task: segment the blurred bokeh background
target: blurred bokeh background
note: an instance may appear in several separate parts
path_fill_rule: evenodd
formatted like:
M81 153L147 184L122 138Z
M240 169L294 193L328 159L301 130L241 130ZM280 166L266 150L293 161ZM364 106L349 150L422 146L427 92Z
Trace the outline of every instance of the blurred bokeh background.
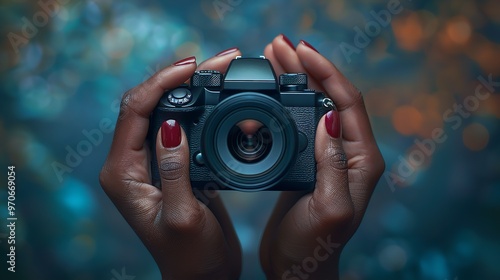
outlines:
M160 275L152 258L101 189L97 177L110 145L112 133L102 130L102 140L86 146L87 132L99 130L102 122L115 123L118 103L122 94L162 67L192 54L201 61L226 48L237 46L247 55L261 55L266 44L282 32L296 43L303 38L336 64L363 92L376 137L387 163L387 171L381 179L362 225L345 250L341 265L342 279L500 279L500 243L498 239L500 226L500 128L500 0L415 1L405 0L348 1L262 0L152 1L106 0L82 1L58 0L26 1L3 0L0 9L1 26L0 173L0 279L118 279L125 274L140 279L159 279ZM246 193L228 192L223 194L237 229L244 252L243 279L264 279L258 260L258 246L262 230L278 193ZM17 252L16 278L6 270L7 239L6 176L8 165L15 165L17 173ZM85 152L69 166L65 159L72 149ZM58 174L54 170L55 165L68 167Z

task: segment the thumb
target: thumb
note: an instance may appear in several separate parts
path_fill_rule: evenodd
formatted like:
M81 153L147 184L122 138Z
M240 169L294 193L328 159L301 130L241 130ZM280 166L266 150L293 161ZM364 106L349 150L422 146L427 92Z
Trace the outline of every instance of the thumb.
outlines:
M200 206L191 189L189 170L189 150L187 138L179 123L175 120L172 119L164 121L157 136L156 152L158 161L158 165L161 181L163 202L162 209L162 214L166 219L167 222L181 222L192 221L195 216L200 213Z
M325 115L320 121L318 125L315 142L315 155L317 166L317 180L315 189L312 198L313 201L312 206L318 217L330 220L333 222L339 222L339 220L351 220L354 210L349 190L348 169L348 161L342 145L341 126L340 115L338 111L332 110Z

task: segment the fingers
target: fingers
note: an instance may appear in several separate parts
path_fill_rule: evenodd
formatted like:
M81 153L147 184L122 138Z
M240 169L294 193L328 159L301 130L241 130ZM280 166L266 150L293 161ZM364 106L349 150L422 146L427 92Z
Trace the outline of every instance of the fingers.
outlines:
M120 112L116 126L112 145L107 159L100 174L100 181L103 188L117 206L125 211L131 211L131 203L142 209L155 205L161 198L159 191L155 188L146 183L150 180L149 162L148 155L149 151L144 146L149 125L149 114L157 104L164 91L178 86L192 74L196 66L195 58L191 57L178 62L161 70L149 79L126 93L122 100ZM147 204L142 199L150 199Z
M273 66L275 73L277 76L278 77L282 74L286 72L283 67L277 59L274 53L273 46L272 44L268 44L265 49L264 52L264 56L271 61L271 63Z
M285 35L281 34L275 38L265 51L265 56L271 61L276 72L277 76L284 73L306 73L308 76L309 88L311 88L320 91L324 91L323 87L317 83L317 81L308 74L306 70L302 65L298 56L296 52L296 49L292 42Z
M230 48L230 49L223 51L211 58L203 62L198 66L197 70L214 70L218 71L222 73L225 73L227 69L230 62L237 56L241 56L241 51L237 48Z
M304 43L297 48L297 52L302 64L307 71L314 79L318 81L325 90L326 95L330 97L335 103L340 114L342 125L345 129L343 133L344 144L350 161L350 168L359 170L366 173L366 182L369 187L374 187L385 167L384 162L373 135L369 119L361 93L336 67L308 44Z
M342 117L342 126L348 128L344 134L344 138L349 141L361 141L365 143L375 143L369 120L361 94L338 70L334 65L306 44L302 44L297 48L297 52L302 64L311 77L318 81L325 90L325 92L335 103Z
M178 121L174 120L166 120L162 125L157 135L156 148L157 157L162 189L162 216L172 227L180 226L195 222L203 217L199 204L192 191L191 187L189 171L189 150L187 138Z
M300 61L295 51L295 47L288 37L282 34L280 34L272 41L273 53L276 60L283 68L287 72L291 73L295 73L303 71Z
M348 163L342 142L340 114L336 111L330 111L319 121L315 142L315 157L317 165L317 178L316 187L313 193L311 204L311 213L321 221L325 219L330 219L327 224L339 225L339 223L348 222L352 220L354 213L354 208L351 197L349 188L348 171Z
M166 90L179 86L193 74L196 67L196 59L192 57L178 62L159 71L150 78L138 86L125 93L122 99L119 117L116 125L114 138L110 153L110 157L117 156L117 157L128 156L130 151L136 151L142 149L145 141L149 125L149 117L161 97Z

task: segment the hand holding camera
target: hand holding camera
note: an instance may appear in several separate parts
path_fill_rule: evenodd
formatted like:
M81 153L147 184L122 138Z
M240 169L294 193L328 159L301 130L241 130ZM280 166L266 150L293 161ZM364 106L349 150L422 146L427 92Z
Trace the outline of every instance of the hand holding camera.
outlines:
M314 156L314 140L316 127L320 118L330 108L324 105L329 101L323 94L307 88L307 75L301 73L281 74L278 80L269 60L263 58L244 58L238 57L230 62L225 76L218 71L208 70L197 71L191 78L191 86L185 85L165 92L152 114L149 134L152 148L155 146L156 135L163 122L172 119L178 121L188 136L190 151L190 176L192 188L202 190L208 186L214 189L230 189L246 191L273 190L310 190L314 188L316 172ZM160 176L154 149L151 163L153 184L160 187Z
M268 61L260 58L257 68L229 66L234 57L241 55L237 49L228 50L196 67L194 58L183 60L158 72L148 80L124 95L111 149L100 176L101 185L116 206L150 251L158 265L164 279L237 279L241 270L241 248L229 217L218 197L214 195L206 205L195 198L192 190L209 182L216 182L222 189L259 190L306 190L282 193L265 230L260 249L261 262L268 279L338 279L338 259L343 247L359 226L375 185L384 170L384 163L375 141L360 93L333 65L304 41L296 48L281 34L264 50L276 73L271 80ZM285 73L303 73L309 78L309 86L319 92L309 90L296 80L289 84L276 78ZM322 105L325 97L334 101L338 111L328 110ZM156 159L151 167L151 152L147 144L148 130ZM264 76L252 76L244 70L260 68ZM201 70L219 71L222 87L217 86L218 74ZM189 88L181 85L191 77ZM162 189L153 186L156 177ZM195 70L202 74L196 79Z

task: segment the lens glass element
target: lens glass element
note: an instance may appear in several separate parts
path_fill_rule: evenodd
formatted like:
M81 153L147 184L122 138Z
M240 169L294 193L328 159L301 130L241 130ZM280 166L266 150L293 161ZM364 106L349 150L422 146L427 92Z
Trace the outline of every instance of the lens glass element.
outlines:
M269 130L265 125L258 121L253 119L247 119L242 121L241 121L234 125L229 132L227 142L231 154L239 161L247 163L252 163L259 162L267 156L272 146L272 136Z

